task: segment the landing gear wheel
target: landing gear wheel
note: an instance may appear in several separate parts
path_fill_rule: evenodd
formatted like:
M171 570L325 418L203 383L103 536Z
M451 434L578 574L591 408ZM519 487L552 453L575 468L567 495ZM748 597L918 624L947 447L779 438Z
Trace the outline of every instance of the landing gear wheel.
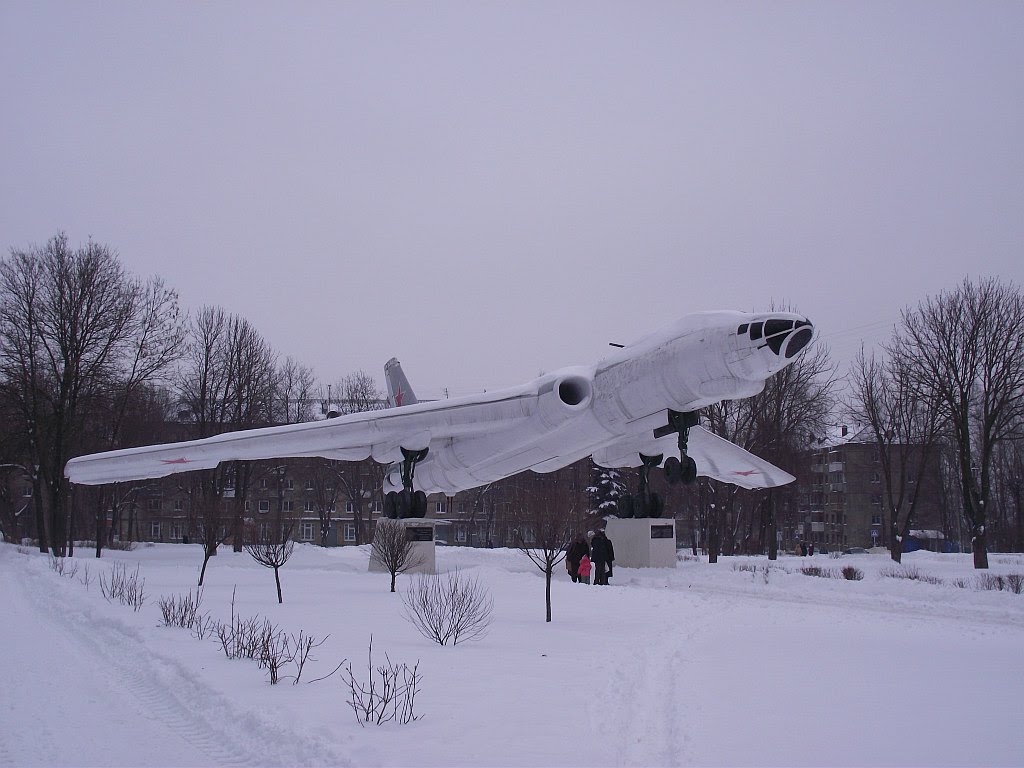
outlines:
M665 460L664 465L664 470L666 479L671 485L682 481L683 469L679 458L672 456Z
M412 491L404 489L398 493L397 503L398 517L402 520L413 516L412 514L414 499L414 495Z
M426 516L427 510L427 497L425 492L420 490L413 493L411 513L409 517L423 518Z
M695 460L691 457L687 456L684 463L682 465L682 470L681 479L684 484L693 484L697 479L697 468Z
M398 493L394 491L386 492L384 499L384 506L383 513L385 517L392 519L397 519L399 515L398 504Z

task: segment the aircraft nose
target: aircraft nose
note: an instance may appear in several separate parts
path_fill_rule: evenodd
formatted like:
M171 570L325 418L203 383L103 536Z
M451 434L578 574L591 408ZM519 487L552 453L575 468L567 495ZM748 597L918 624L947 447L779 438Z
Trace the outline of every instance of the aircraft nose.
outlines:
M780 315L749 323L746 328L740 328L741 334L745 329L745 334L753 344L762 349L766 347L775 355L787 361L792 359L809 344L813 337L813 324L807 319L797 315Z
M813 325L806 318L796 319L771 318L765 321L763 328L764 339L771 351L787 360L794 358L798 353L806 347L813 337Z

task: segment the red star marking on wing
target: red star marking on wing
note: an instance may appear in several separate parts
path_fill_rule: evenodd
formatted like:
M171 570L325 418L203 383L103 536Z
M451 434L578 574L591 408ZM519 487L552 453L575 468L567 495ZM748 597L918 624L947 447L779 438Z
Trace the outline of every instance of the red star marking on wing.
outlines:
M190 463L190 460L184 457L179 458L167 460L159 460L165 464L185 464Z
M404 397L404 393L399 385L395 393L394 398L396 407L402 406Z
M750 476L756 474L760 474L760 472L756 470L746 470L744 471L732 471L734 475L746 476Z

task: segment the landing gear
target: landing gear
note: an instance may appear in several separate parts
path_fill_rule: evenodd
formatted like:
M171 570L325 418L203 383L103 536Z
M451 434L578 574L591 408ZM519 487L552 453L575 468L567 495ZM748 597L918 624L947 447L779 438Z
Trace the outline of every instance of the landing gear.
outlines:
M399 492L392 491L385 494L384 503L384 516L393 519L420 518L426 517L427 503L426 494L422 491L413 491L413 479L416 464L426 458L429 449L415 450L401 448L403 459L401 465L401 475L403 490Z
M664 511L664 500L649 488L649 477L651 469L660 465L664 455L648 456L640 454L642 464L640 469L639 492L633 496L626 496L619 500L617 508L617 516L621 518L660 518Z
M665 461L665 467L666 479L671 483L680 482L687 485L694 483L697 478L697 468L694 460L687 454L689 429L699 423L699 418L696 412L680 412L668 410L668 424L654 431L654 437L659 438L672 433L677 433L680 458L671 457Z

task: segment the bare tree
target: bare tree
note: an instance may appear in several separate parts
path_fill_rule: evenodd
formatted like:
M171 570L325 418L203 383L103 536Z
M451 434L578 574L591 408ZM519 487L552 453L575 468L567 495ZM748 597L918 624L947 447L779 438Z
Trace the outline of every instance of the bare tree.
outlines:
M410 540L407 527L400 522L382 517L376 524L370 558L391 575L391 592L395 592L397 575L423 565L423 559L416 550L414 542Z
M1017 287L990 277L975 283L967 278L957 289L923 301L914 309L904 309L897 334L914 376L913 385L921 398L935 398L940 404L940 417L954 447L964 517L970 527L975 568L988 568L987 526L992 489L992 471L997 445L1013 436L1024 412L1024 298Z
M526 555L543 574L545 582L546 623L552 621L551 582L555 568L565 559L565 549L575 534L578 521L577 509L579 504L581 489L571 489L561 473L555 472L536 479L545 486L527 503L518 505L518 509L514 515L514 536L516 548Z
M185 357L178 381L183 403L188 410L195 438L202 438L228 431L263 426L271 423L276 379L276 356L259 333L243 318L225 313L222 308L207 306L200 310L192 321ZM202 512L220 517L227 513L220 499L231 499L233 509L230 515L231 533L236 551L241 551L243 544L244 504L252 472L249 462L232 462L202 473ZM213 541L221 538L222 521L211 521L211 528L219 532Z
M883 361L860 350L851 372L852 412L866 422L874 435L884 485L889 533L888 542L891 558L896 562L901 562L904 541L910 530L918 504L922 496L927 472L937 459L938 421L938 403L929 391L919 392L913 383L914 377L909 365L911 358L903 347L903 341L897 337L887 351Z
M315 400L315 379L312 369L299 363L289 355L276 371L275 392L272 420L276 424L309 422L313 420L313 408Z
M294 522L290 520L280 520L280 524L267 527L254 526L253 538L245 543L245 549L256 562L265 567L273 569L274 573L279 604L283 602L282 590L279 571L288 561L293 553L294 543L292 537Z
M70 531L64 465L76 453L116 443L118 410L115 406L107 445L88 445L84 440L83 416L90 402L118 391L122 394L111 401L123 403L136 387L161 373L177 354L180 330L176 295L157 280L144 283L128 277L111 248L92 242L72 250L63 232L43 246L14 251L0 263L0 381L3 396L19 410L26 429L32 465L37 466L36 489L40 549L49 546L57 557L65 554Z

